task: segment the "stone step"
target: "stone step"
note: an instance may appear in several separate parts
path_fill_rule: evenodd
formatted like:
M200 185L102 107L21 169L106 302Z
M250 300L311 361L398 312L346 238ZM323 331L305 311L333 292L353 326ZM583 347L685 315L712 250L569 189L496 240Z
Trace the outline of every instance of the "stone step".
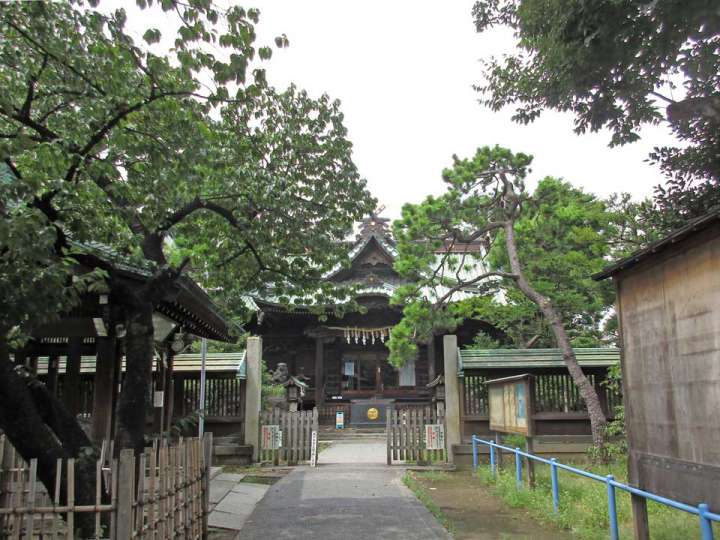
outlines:
M238 444L243 444L242 436L238 435L228 435L230 436L213 437L213 445L218 446Z
M213 464L218 466L229 465L250 465L252 458L252 446L240 444L220 444L213 447Z

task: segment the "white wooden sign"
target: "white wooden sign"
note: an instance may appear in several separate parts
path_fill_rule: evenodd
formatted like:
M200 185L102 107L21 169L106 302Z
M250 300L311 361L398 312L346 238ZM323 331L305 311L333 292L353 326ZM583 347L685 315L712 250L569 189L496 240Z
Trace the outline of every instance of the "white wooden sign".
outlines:
M317 453L318 431L312 431L311 438L311 452L310 463L313 468L317 465Z
M283 440L282 431L279 425L263 425L261 432L261 448L264 450L275 450L281 448Z
M445 439L444 424L426 424L425 428L426 450L445 450Z
M154 394L153 398L153 403L155 408L159 408L163 407L164 403L164 391L155 391Z

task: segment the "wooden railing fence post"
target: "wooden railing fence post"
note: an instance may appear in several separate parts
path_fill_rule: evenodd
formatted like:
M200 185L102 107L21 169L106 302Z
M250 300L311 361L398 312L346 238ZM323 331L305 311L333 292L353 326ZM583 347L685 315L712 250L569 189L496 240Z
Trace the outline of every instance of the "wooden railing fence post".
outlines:
M132 537L132 529L134 521L132 516L133 506L135 471L135 457L132 449L124 449L120 453L117 478L118 480L116 518L116 529L115 540L130 540Z
M203 473L202 526L202 539L208 539L208 527L210 508L210 489L213 443L213 437L212 433L205 433L203 439Z

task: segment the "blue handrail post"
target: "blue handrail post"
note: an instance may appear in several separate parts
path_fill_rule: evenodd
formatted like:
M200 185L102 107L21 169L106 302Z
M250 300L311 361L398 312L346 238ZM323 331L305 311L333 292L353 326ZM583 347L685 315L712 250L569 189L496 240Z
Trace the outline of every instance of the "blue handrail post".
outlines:
M703 503L698 505L698 511L700 520L701 532L701 536L702 540L713 540L714 538L711 521L707 518L705 514L709 511L707 504Z
M516 447L515 449L516 471L516 481L518 489L520 489L523 487L522 472L522 462L520 454L520 449Z
M559 496L558 473L557 462L556 458L551 458L551 471L552 493L554 513L559 513Z
M495 449L494 447L491 443L489 446L490 464L491 472L494 478L495 476L496 478L496 470L495 453Z
M610 536L611 540L619 540L619 532L616 502L615 488L613 484L614 479L614 475L607 475L606 479L608 500L608 510L610 529Z
M472 439L472 451L473 467L473 471L477 473L478 463L478 446L476 437L473 435L471 441Z

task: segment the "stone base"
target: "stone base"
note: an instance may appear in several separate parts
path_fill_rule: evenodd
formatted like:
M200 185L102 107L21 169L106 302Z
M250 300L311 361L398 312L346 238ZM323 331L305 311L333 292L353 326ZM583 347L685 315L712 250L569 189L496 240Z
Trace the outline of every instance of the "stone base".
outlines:
M394 399L373 398L368 399L351 400L350 425L357 427L386 426L388 408L394 407Z

